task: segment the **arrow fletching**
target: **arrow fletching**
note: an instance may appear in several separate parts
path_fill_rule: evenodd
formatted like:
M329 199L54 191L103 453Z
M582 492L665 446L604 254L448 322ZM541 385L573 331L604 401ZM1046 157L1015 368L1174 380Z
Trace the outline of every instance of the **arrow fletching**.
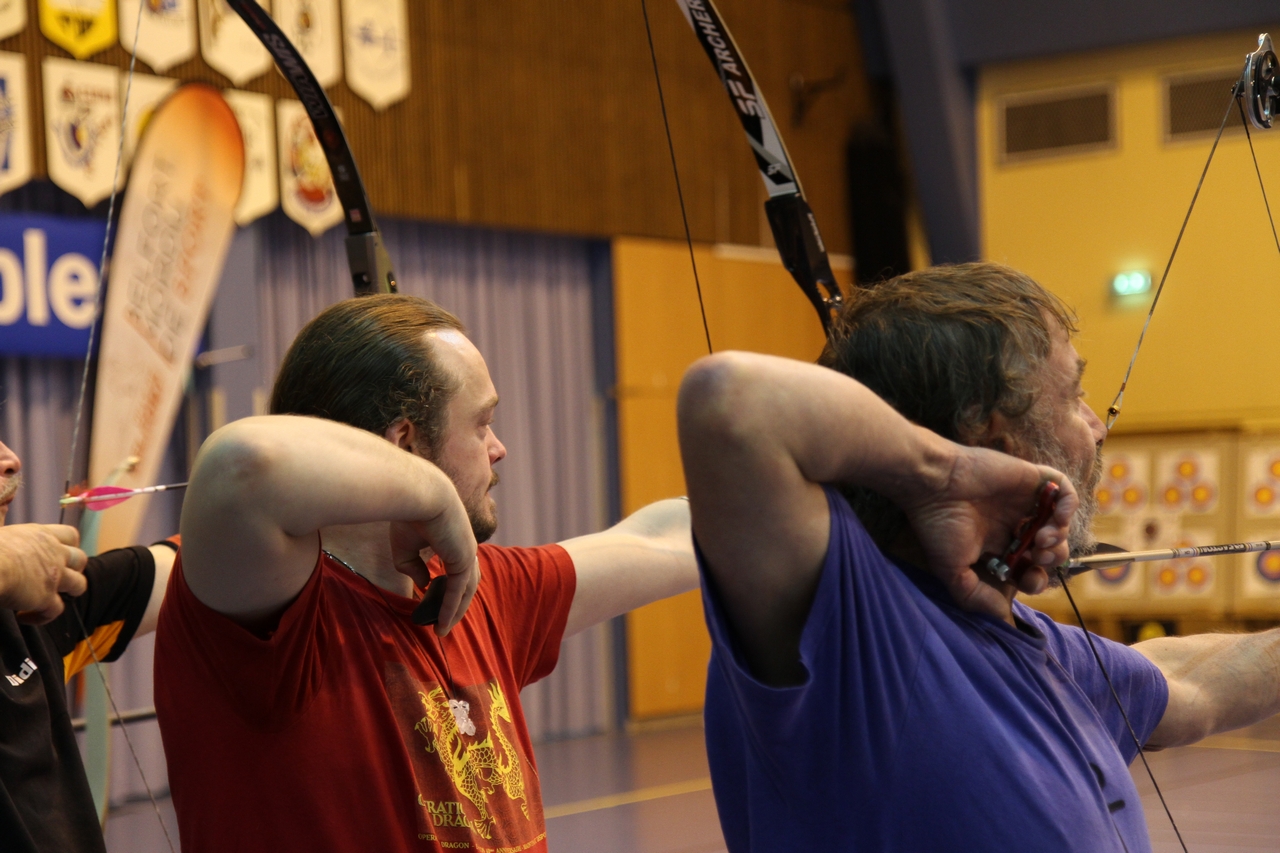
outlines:
M183 483L134 488L129 488L114 486L99 486L81 493L65 495L58 501L61 506L83 504L87 509L102 511L120 504L136 495L154 493L185 488L187 483Z

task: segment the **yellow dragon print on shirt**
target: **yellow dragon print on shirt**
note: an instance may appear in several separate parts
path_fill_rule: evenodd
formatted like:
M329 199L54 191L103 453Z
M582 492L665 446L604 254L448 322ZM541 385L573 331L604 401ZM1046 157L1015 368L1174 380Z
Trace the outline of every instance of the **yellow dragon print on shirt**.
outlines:
M475 726L469 722L466 702L455 702L457 712L442 689L438 687L417 694L425 714L414 726L414 730L426 741L425 750L437 756L457 791L471 803L479 816L466 821L481 838L492 839L495 819L489 801L500 789L507 798L517 802L525 818L530 819L523 764L503 729L503 722L512 726L512 718L506 698L500 686L495 682L487 685L488 707L487 717L491 730L482 740L475 740ZM459 727L460 723L470 730L463 732Z

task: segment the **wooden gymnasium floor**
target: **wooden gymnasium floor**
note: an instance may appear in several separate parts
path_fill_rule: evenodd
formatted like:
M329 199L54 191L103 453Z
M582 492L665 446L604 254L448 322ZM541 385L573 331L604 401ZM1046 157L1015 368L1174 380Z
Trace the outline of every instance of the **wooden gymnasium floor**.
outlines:
M644 731L553 742L537 747L552 853L717 853L724 850L710 787L701 730L697 721L684 721ZM1236 853L1280 849L1280 720L1279 716L1251 728L1209 739L1202 745L1147 755L1191 853ZM149 802L114 810L107 823L108 853L165 853L165 845ZM1173 833L1139 762L1132 770L1143 799L1156 853L1180 851ZM172 809L167 799L160 803L172 827Z

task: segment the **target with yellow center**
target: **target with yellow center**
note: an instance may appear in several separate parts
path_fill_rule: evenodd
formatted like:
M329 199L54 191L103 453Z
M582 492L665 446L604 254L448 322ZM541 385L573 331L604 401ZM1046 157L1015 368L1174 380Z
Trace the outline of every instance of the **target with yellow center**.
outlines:
M1157 574L1157 583L1163 588L1167 589L1171 588L1177 583L1178 577L1178 572L1171 566L1164 566Z
M1203 587L1209 579L1210 573L1208 566L1203 563L1195 563L1186 571L1186 580L1188 585L1194 589L1198 589Z
M1123 481L1128 475L1129 471L1127 464L1123 462L1116 462L1111 465L1109 471L1109 475L1112 480ZM1280 467L1280 459L1275 463ZM1280 477L1280 474L1275 475Z
M1280 457L1275 457L1268 464L1268 471L1271 477L1276 479L1280 479Z
M1171 485L1166 487L1163 493L1163 500L1166 505L1173 507L1181 505L1185 498L1181 489L1176 486Z
M1193 459L1185 458L1176 464L1175 471L1178 477L1184 480L1192 480L1199 474L1199 467Z
M1126 507L1131 508L1140 506L1144 501L1145 497L1143 489L1138 486L1129 486L1122 491L1121 500Z
M1264 580L1270 583L1280 582L1280 551L1272 550L1260 553L1256 560L1256 569L1259 576Z
M1190 491L1191 503L1197 508L1203 509L1211 505L1215 497L1215 491L1213 487L1206 483L1199 483L1192 487Z

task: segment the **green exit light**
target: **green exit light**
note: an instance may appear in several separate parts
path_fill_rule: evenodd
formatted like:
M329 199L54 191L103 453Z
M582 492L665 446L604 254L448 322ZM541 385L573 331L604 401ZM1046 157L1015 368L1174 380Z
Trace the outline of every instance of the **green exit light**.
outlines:
M1144 294L1150 291L1152 282L1150 273L1145 270L1138 270L1119 273L1113 278L1111 286L1113 294L1117 296L1131 296Z

